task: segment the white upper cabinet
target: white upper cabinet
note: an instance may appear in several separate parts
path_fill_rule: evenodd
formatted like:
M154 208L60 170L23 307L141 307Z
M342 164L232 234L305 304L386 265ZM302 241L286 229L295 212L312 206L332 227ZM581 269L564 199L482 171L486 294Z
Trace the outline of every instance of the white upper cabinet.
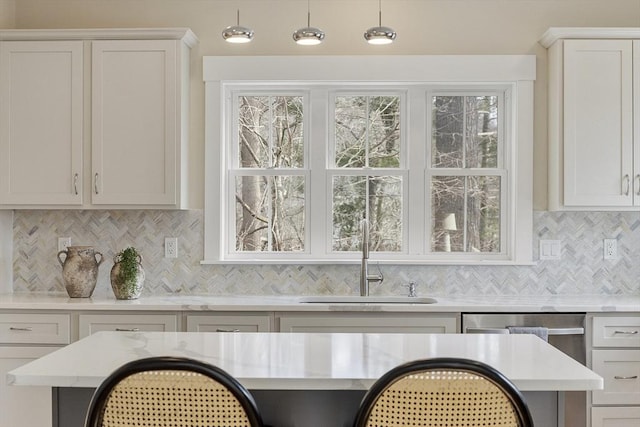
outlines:
M177 196L176 155L180 136L177 132L178 112L176 78L176 46L173 40L153 40L137 41L123 40L119 41L97 41L92 43L92 168L94 184L92 195L92 204L128 204L175 205Z
M0 121L0 208L136 208L173 209L188 208L187 175L189 68L190 48L197 40L189 29L161 29L99 30L3 31L0 35L1 62L0 73L1 90ZM5 41L13 38L29 38L21 41Z
M7 204L37 204L46 205L57 204L78 205L82 204L83 104L83 41L11 41L0 43L0 203Z
M640 210L640 120L637 113L640 108L640 72L636 64L640 64L640 42L630 37L640 38L640 29L630 29L624 33L590 29L550 29L541 42L549 48L549 210Z

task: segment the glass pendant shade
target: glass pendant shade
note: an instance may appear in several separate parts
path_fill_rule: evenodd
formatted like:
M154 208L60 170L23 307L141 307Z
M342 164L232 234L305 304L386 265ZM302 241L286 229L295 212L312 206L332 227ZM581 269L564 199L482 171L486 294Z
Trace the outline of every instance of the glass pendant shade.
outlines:
M381 21L381 0L379 0L379 21L378 26L370 28L364 33L364 37L366 41L370 44L379 45L392 43L396 37L396 32L391 28L382 26Z
M253 30L249 28L245 27L239 25L239 9L237 15L237 25L227 27L223 30L222 35L223 39L228 42L237 44L242 43L247 43L252 41L254 34Z

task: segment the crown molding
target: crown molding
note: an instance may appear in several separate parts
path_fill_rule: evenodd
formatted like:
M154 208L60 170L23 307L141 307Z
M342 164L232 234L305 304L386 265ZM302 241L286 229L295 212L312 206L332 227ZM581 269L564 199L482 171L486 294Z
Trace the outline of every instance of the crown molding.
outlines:
M55 40L152 40L182 40L187 46L192 47L198 43L198 37L188 28L106 28L102 29L26 29L0 30L0 41Z
M539 43L546 48L548 48L559 39L640 39L640 27L551 27L540 38Z

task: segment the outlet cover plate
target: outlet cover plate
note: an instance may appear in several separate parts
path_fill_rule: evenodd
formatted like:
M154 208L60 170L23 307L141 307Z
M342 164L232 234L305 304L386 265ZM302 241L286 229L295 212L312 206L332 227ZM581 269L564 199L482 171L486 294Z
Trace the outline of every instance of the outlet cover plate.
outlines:
M58 251L64 251L68 248L67 247L71 246L71 238L69 237L58 237Z
M617 259L617 239L604 239L603 244L603 258L606 260L613 260Z
M165 252L165 258L177 258L178 256L178 245L177 238L173 237L166 237L164 246Z

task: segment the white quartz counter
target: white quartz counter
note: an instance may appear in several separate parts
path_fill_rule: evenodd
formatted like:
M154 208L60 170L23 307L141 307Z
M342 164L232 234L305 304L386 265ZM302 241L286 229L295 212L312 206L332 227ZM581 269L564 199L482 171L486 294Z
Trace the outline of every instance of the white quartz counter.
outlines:
M165 311L296 311L319 312L342 311L413 312L640 312L640 296L603 296L599 295L583 296L459 296L420 295L424 297L429 296L437 300L436 304L340 303L301 303L303 297L291 296L170 296L142 297L136 300L120 301L113 298L69 298L65 295L35 294L0 294L0 309L79 310Z
M236 377L246 388L258 390L366 390L385 372L402 363L417 359L439 357L461 357L482 361L496 368L503 373L522 391L556 391L601 389L604 385L601 377L537 337L530 335L393 334L262 333L221 334L217 333L99 332L9 372L7 383L17 385L38 385L58 387L96 387L116 368L129 361L141 358L160 355L183 356L202 360L220 367Z

